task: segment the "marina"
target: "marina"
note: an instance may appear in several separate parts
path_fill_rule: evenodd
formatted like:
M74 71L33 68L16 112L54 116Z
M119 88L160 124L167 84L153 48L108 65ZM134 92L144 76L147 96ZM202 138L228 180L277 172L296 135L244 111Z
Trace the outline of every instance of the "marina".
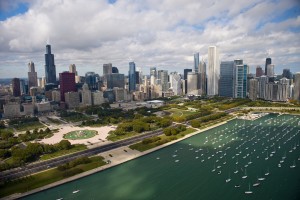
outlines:
M254 120L235 119L221 126L209 130L147 155L106 170L23 198L24 199L56 199L60 198L67 199L234 199L271 199L276 200L287 199L299 199L300 177L299 163L300 153L299 147L300 133L299 116L289 115L268 114Z

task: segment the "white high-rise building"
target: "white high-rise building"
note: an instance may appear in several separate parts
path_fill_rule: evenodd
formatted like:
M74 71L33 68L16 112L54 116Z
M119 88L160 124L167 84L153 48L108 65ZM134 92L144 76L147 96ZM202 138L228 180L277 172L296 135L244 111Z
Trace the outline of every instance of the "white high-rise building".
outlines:
M190 95L197 95L199 94L198 89L198 74L194 72L188 72L187 77L187 94Z
M274 77L275 73L274 75L274 71L275 65L273 64L268 64L267 66L267 70L266 75L269 77Z
M208 49L208 58L207 77L207 95L217 95L218 93L218 88L220 72L220 68L219 53L218 48L215 46L210 46Z
M176 72L171 72L169 76L170 80L170 86L175 96L176 95L182 95L181 79L181 76Z

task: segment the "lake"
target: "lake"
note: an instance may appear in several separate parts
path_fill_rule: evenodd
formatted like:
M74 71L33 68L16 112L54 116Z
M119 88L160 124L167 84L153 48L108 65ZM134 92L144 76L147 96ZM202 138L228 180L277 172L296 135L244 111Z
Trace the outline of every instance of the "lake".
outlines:
M300 199L300 148L299 144L300 136L300 116L269 114L253 121L235 119L225 124L194 136L147 155L111 168L60 186L43 191L23 198L23 199L50 200L61 198L66 199L128 199L132 200L149 199L159 199L163 200L170 199L203 199L207 200L222 199L229 199L233 200L247 199L264 200L268 199L279 200L293 200ZM77 194L72 194L76 190L80 190Z

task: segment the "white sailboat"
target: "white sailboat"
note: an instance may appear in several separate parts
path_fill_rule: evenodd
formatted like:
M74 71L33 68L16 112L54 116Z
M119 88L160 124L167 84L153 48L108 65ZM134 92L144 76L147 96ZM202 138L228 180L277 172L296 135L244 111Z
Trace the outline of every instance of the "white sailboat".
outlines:
M253 193L250 188L250 184L249 182L249 187L248 191L245 191L245 194L252 194Z
M81 190L75 190L71 193L75 194L79 192Z
M269 169L268 167L266 174L265 172L265 176L268 176L270 174Z
M293 165L290 166L290 168L295 168L296 166L295 161L294 159Z
M230 174L229 172L229 176L226 180L226 184L227 183L231 181Z
M247 173L245 168L245 175L241 177L244 179L247 178Z

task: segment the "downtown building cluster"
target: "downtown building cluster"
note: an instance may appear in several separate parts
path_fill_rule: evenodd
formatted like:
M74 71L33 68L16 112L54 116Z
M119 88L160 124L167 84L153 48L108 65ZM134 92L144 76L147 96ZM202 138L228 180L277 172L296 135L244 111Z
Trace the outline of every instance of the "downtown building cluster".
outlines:
M249 67L242 59L238 59L231 61L220 61L219 56L219 49L215 46L208 47L208 54L207 63L200 59L199 53L194 53L194 63L192 69L183 69L183 74L176 72L172 72L154 67L150 68L149 75L144 75L140 67L136 67L135 62L129 62L129 66L128 75L120 73L117 67L114 67L111 63L103 64L103 72L102 76L94 72L86 72L85 76L81 76L77 73L75 64L71 64L68 71L60 72L57 80L55 62L50 45L46 45L45 64L45 77L38 78L34 63L31 61L28 65L28 77L27 81L19 78L13 78L10 87L2 87L0 93L1 95L0 104L4 111L4 117L18 117L22 115L33 115L37 113L49 112L58 109L73 109L81 106L100 105L104 103L135 101L141 101L155 99L162 97L181 96L192 98L199 96L221 96L235 98L249 98L253 100L260 99L271 101L286 101L290 99L300 100L300 73L292 74L288 69L284 69L282 75L275 75L274 70L275 66L272 62L270 57L266 59L264 71L260 66L257 66L255 75L249 73Z

